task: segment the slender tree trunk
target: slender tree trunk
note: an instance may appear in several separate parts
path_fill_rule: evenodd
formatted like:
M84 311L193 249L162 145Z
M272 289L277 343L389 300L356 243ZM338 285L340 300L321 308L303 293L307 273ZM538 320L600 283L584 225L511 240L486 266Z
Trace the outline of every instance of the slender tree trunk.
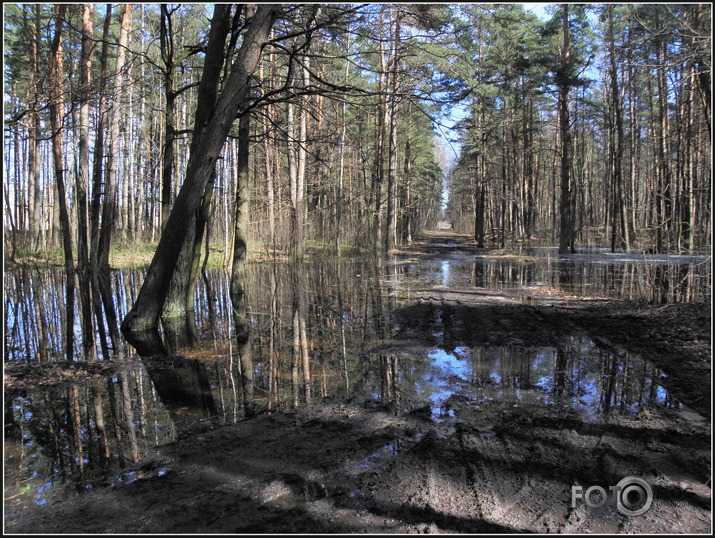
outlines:
M613 4L608 5L608 34L610 63L611 93L616 131L613 171L613 205L611 247L611 251L615 252L617 235L617 223L620 223L620 245L622 249L629 250L629 243L628 230L626 224L623 188L623 165L624 143L624 133L621 102L618 81L615 46L615 39L613 27Z
M573 233L572 229L573 223L571 212L571 139L568 104L571 81L570 81L572 66L571 53L569 39L569 4L563 4L563 47L561 53L561 61L559 87L559 120L561 143L561 157L560 174L561 182L559 253L564 254L573 249Z
M398 93L400 89L400 78L399 74L400 64L400 37L402 13L397 7L397 12L395 16L394 44L395 50L392 59L392 68L390 76L390 96L388 102L389 123L390 127L389 138L388 161L387 196L387 216L384 251L386 255L395 248L397 241L397 150L397 127Z
M90 208L90 259L92 268L96 267L98 258L98 251L102 194L103 187L102 182L102 173L104 158L104 134L107 96L106 89L109 72L108 59L109 37L109 31L112 15L111 9L108 8L105 17L102 35L102 43L100 59L100 72L97 119L97 127L95 135L94 156L92 178L92 196Z
M303 261L305 253L305 184L307 129L307 102L305 98L299 112L296 126L295 107L292 102L288 104L287 128L289 135L289 145L288 156L291 197L291 204L292 250L294 258L298 261ZM306 86L308 82L308 73L306 68L303 74L304 78L303 82ZM307 68L308 59L305 60Z
M28 87L28 100L30 110L28 116L28 170L29 182L28 205L29 212L28 219L30 238L36 249L39 248L42 226L40 221L41 207L40 203L42 192L40 172L40 129L38 83L40 78L38 57L40 22L39 17L39 5L35 5L33 20L29 23L28 48L28 53L30 64L30 77ZM27 26L29 16L27 12L28 6L26 5L22 7L25 14L25 23Z
M109 114L108 125L109 138L107 142L105 163L104 200L102 211L101 226L97 245L98 283L108 327L112 346L116 351L119 341L118 322L116 316L113 296L111 291L109 257L112 238L117 220L117 170L119 162L118 151L120 144L120 114L119 107L114 106ZM131 24L131 4L124 4L121 11L120 22L120 32L114 76L112 93L115 103L121 102L124 79L124 70L126 62L126 52Z
M484 131L484 117L483 104L479 96L477 99L477 106L474 112L476 124L475 133L475 141L476 147L474 169L474 186L472 194L474 209L474 238L478 248L484 248L485 230L486 176L486 165L484 155L485 148Z
M11 259L14 260L18 242L18 232L21 228L21 224L20 205L19 201L20 197L20 189L17 178L22 176L22 171L20 152L20 128L15 129L13 137L13 150L12 155L14 163L12 169L15 179L13 191L14 191L14 200L11 201L9 194L5 197L12 231L11 250ZM13 103L17 103L17 80L12 81L11 99ZM4 182L4 188L7 190L9 186L9 182ZM11 169L9 165L6 169L9 173ZM5 153L9 157L10 152Z
M62 82L63 78L62 67L62 29L66 8L64 4L57 4L55 8L55 34L52 42L49 65L49 75L52 92L49 105L51 130L53 134L52 143L56 185L64 253L66 285L65 289L66 293L65 305L66 311L65 321L66 325L64 339L66 347L65 352L67 361L73 360L74 336L75 272L69 214L67 204L64 171L62 139L63 134L62 121L64 114L64 104Z
M402 232L401 236L404 242L408 243L412 243L412 192L411 194L412 182L411 174L412 166L412 156L409 135L405 142L404 175L405 188L404 197L404 204L402 214Z
M342 219L344 208L343 194L344 188L345 160L347 125L347 100L342 103L342 122L340 134L340 147L338 183L337 188L335 204L335 247L336 255L340 258L340 246L342 227ZM348 85L349 69L350 64L347 56L345 62L345 67L344 84ZM348 36L348 41L347 48L349 49L350 45Z
M629 225L631 229L630 237L635 243L638 227L638 213L636 210L639 204L638 198L639 194L638 186L639 186L640 155L639 134L639 125L636 113L636 74L637 72L632 60L633 51L630 47L628 50L628 62L632 67L629 68L629 105L630 127L630 153L629 157L630 163L630 216ZM628 35L629 41L631 36L631 32L629 30Z
M104 159L104 129L106 110L106 85L108 78L108 61L109 31L111 20L111 10L108 5L103 28L100 62L99 99L97 123L95 138L92 189L92 198L90 208L90 234L89 267L91 282L92 303L103 355L107 360L109 350L102 312L102 301L99 280L99 250L100 228L100 216L103 186L102 181L102 166Z
M273 252L275 252L276 246L276 220L274 174L274 145L269 136L271 129L273 106L266 106L263 123L263 145L267 192L267 201L270 241ZM273 82L274 54L270 53L268 57L268 65L269 67L268 80L269 87ZM273 30L270 34L273 35Z
M245 262L247 250L247 239L249 196L249 151L250 119L249 114L244 114L239 121L239 130L238 153L236 164L237 171L236 194L236 202L234 216L234 228L233 233L234 239L230 286L237 340L240 344L248 341L249 331L249 324L246 315Z
M253 369L253 362L249 334L249 326L245 279L245 262L247 250L247 241L249 198L249 152L250 130L250 114L246 113L239 119L238 152L236 163L237 174L236 189L236 204L234 218L234 237L233 256L231 272L230 291L239 357L241 368L241 381L243 393L244 407L247 417L253 417L255 413L253 401L254 392Z
M672 171L669 159L668 133L669 134L667 105L666 56L666 44L664 39L659 37L657 47L657 58L658 112L658 149L660 169L659 174L659 184L657 189L658 197L658 212L660 218L656 225L658 230L656 248L658 252L663 252L669 249L671 239L670 234L672 215ZM659 11L656 11L656 26L659 26L658 21Z
M175 119L175 106L176 94L174 88L174 49L171 17L167 5L161 4L161 13L160 38L162 56L164 64L164 85L166 104L164 119L165 133L164 150L162 160L161 206L162 222L162 231L165 226L170 212L174 157Z
M698 88L697 67L696 61L692 61L689 70L686 139L686 153L687 165L686 169L685 202L686 207L684 220L686 220L685 229L685 245L689 252L694 252L696 245L696 196L695 191L696 161L696 146L694 142L697 130L695 126L696 102L695 96ZM700 17L700 6L693 5L690 12L691 26L697 33L699 29ZM691 46L693 50L697 49L696 36L691 39Z
M93 46L93 19L94 9L92 4L83 4L82 25L82 50L80 64L80 80L81 88L79 138L79 172L76 182L78 234L78 271L83 340L84 353L86 358L96 360L96 352L93 322L93 311L91 297L91 283L89 263L88 207L89 153L89 108L91 73L91 62Z
M388 108L390 102L381 95L377 113L377 135L374 164L370 194L374 208L374 247L378 253L383 241L383 205L384 167L385 142L389 119ZM387 88L387 53L380 39L380 52L381 68L379 77L378 94L385 92Z

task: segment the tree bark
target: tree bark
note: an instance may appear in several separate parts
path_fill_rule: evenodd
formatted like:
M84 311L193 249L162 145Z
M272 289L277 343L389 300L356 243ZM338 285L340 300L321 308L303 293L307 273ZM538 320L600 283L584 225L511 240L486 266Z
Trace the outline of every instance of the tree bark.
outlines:
M287 115L288 147L288 161L290 181L291 203L291 247L293 255L296 261L303 261L305 253L305 184L307 129L307 114L305 98L303 104L299 109L297 122L295 116L295 106L291 101L288 105ZM307 67L303 72L304 84L308 83ZM304 61L308 63L308 57Z
M204 189L200 206L188 222L187 233L179 255L163 308L162 317L165 321L173 318L172 325L181 324L180 318L184 318L193 308L195 286L200 262L200 252L202 239L209 213L216 173L215 167ZM224 67L224 50L226 39L231 28L231 7L223 4L215 12L213 18L215 22L210 32L204 68L198 90L199 96L196 109L190 153L196 152L197 144L201 139L204 127L208 124L214 112L218 95L220 75Z
M100 61L99 100L97 115L97 125L95 137L93 170L92 175L92 194L89 215L89 234L90 238L89 261L89 272L91 280L91 296L103 357L108 358L109 350L102 312L102 303L99 280L99 256L100 216L102 196L102 167L104 159L104 136L106 109L106 83L108 79L108 63L109 31L111 20L111 10L108 6L103 27Z
M28 86L28 97L30 110L28 116L28 169L29 183L28 204L29 216L28 214L30 236L35 245L35 249L39 247L42 230L40 201L42 196L42 191L40 173L40 127L38 86L40 77L38 56L39 40L39 5L34 5L33 19L30 23L28 41L28 52L30 64L30 78ZM27 6L22 6L25 14L25 24L28 24Z
M659 219L656 225L656 251L665 253L670 247L670 239L672 208L672 171L669 159L670 150L668 142L669 124L667 109L668 93L666 74L667 64L666 43L663 37L659 36L657 40L657 65L658 107L658 149L659 163L658 184L656 192L656 198L658 206L657 211ZM656 9L656 26L659 26L659 11Z
M109 138L106 149L104 189L105 193L102 213L101 226L97 248L98 278L98 283L108 327L112 346L116 349L119 339L118 324L115 311L110 281L109 253L111 248L112 235L115 227L117 211L116 193L118 160L117 155L120 136L120 116L118 107L114 106L111 110L108 121ZM112 95L116 102L120 102L124 76L124 70L126 62L126 52L131 24L131 4L123 4L120 25L120 33L117 54Z
M380 59L381 63L378 87L379 102L377 107L376 130L377 136L370 194L370 205L374 205L374 244L375 252L380 252L383 243L383 192L385 171L384 166L385 142L388 125L388 100L381 95L387 88L387 53L381 38L380 43Z
M174 87L174 55L171 16L166 5L162 4L161 10L160 38L162 57L164 64L164 83L166 106L164 115L165 133L165 139L162 163L161 199L162 230L164 229L170 213L174 155L175 121L175 107L176 93Z

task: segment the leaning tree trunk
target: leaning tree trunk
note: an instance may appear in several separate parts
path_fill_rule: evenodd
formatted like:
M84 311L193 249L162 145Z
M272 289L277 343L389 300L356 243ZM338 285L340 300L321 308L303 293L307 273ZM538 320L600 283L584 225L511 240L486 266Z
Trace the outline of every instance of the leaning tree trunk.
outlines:
M178 194L135 304L125 317L122 324L122 330L126 335L157 328L159 319L169 288L169 284L174 275L179 254L186 239L191 218L199 208L216 163L234 120L247 94L251 76L257 65L261 51L275 16L276 8L270 5L259 5L244 34L242 44L236 55L224 88L217 100L213 115L203 130L189 159L185 180ZM216 61L216 58L208 58L208 50L206 62ZM216 11L220 10L222 6L217 6Z
M196 276L194 258L199 253L203 230L205 226L203 208L209 206L213 187L214 169L211 173L210 179L205 186L200 207L191 215L187 225L186 236L179 253L163 306L161 316L164 322L176 326L186 320L188 312L192 309L194 286ZM224 50L227 37L231 27L231 9L229 5L218 6L214 13L207 47L205 64L198 90L198 100L196 108L190 154L193 155L214 112L218 96L220 76L224 66Z

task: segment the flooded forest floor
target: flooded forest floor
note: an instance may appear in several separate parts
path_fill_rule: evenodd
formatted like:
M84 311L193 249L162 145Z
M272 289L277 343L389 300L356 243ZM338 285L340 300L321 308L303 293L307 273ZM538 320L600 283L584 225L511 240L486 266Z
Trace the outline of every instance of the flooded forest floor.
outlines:
M157 450L156 457L137 468L139 479L129 484L115 484L66 500L36 506L5 505L5 533L493 533L498 532L577 533L711 533L711 311L709 303L656 305L600 298L569 297L550 288L536 288L530 296L450 286L423 286L411 290L411 302L392 312L393 338L380 353L394 357L415 348L443 347L558 346L566 335L586 335L601 349L638 355L653 362L664 373L663 384L679 403L630 415L611 414L592 421L568 409L553 406L480 402L456 394L447 401L448 412L436 417L429 405L399 412L391 402L345 400L329 397L293 410L267 412L234 425L194 433ZM638 517L625 516L610 502L598 508L571 502L572 485L609 487L630 476L645 480L653 490L652 508ZM427 233L396 255L397 262L500 253L476 249L468 236L443 231ZM437 317L450 326L449 333L434 330Z

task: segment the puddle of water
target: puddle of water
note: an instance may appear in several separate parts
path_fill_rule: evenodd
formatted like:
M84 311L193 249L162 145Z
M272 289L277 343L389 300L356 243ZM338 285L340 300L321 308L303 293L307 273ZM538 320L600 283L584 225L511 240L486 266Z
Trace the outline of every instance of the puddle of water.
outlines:
M679 265L656 266L618 258L618 264L577 257L567 261L546 251L533 263L494 259L458 260L374 267L364 262L308 264L298 274L286 277L287 267L248 266L252 331L250 353L235 344L228 280L222 271L210 274L210 292L202 282L197 292L195 348L174 360L161 362L138 358L124 342L121 353L132 358L128 366L106 376L70 377L61 385L5 393L5 495L9 502L46 502L108 483L140 479L130 473L159 447L197 429L245 420L247 401L259 410L285 408L324 396L393 402L399 412L427 406L434 420L447 423L466 414L488 424L489 416L521 409L533 413L571 412L593 421L618 412L633 415L650 406L672 406L675 402L662 386L659 371L638 357L608 354L583 337L573 337L557 348L524 346L515 327L513 347L469 348L452 339L459 319L444 320L439 312L429 327L440 346L426 349L391 347L390 314L397 292L425 286L454 286L483 289L523 288L526 296L543 286L630 298L650 294L650 284L668 281L668 300L686 300L707 293L709 266L690 259ZM11 275L5 279L6 313L6 362L64 361L62 272L50 269ZM113 274L118 319L122 319L142 280L140 271L118 271ZM293 352L294 319L304 320L308 332L309 372ZM389 445L365 459L368 466L391 456ZM306 309L297 313L293 283L306 294ZM80 350L79 328L75 349Z
M393 457L398 453L398 442L395 440L383 446L356 464L352 464L358 472L363 471L376 466Z
M157 396L147 373L135 364L129 375L109 376L102 384L95 380L90 386L74 385L24 391L5 395L5 499L10 502L43 504L75 495L98 486L104 486L114 483L129 483L143 477L144 472L123 470L155 455L157 447L178 440L177 429L170 413Z
M627 355L621 356L601 350L587 336L574 337L562 347L526 347L522 346L469 348L462 346L450 351L435 347L424 358L414 357L413 361L425 361L426 367L417 379L406 374L401 378L411 380L399 389L403 404L418 407L427 402L437 423L455 417L466 410L481 413L485 419L491 415L518 408L529 409L538 413L565 412L574 413L586 421L601 420L615 414L634 416L649 407L675 407L677 403L662 385L663 377L657 368L639 357Z
M524 289L524 297L531 295L540 288L551 288L570 295L653 300L660 302L703 300L710 295L711 262L709 257L674 255L644 255L604 252L598 249L582 254L560 256L550 249L534 248L535 258L527 264L517 259L478 257L468 261L460 259L395 266L389 282L394 291L405 291L430 286L448 286L496 291L504 289ZM542 299L532 298L536 303Z

